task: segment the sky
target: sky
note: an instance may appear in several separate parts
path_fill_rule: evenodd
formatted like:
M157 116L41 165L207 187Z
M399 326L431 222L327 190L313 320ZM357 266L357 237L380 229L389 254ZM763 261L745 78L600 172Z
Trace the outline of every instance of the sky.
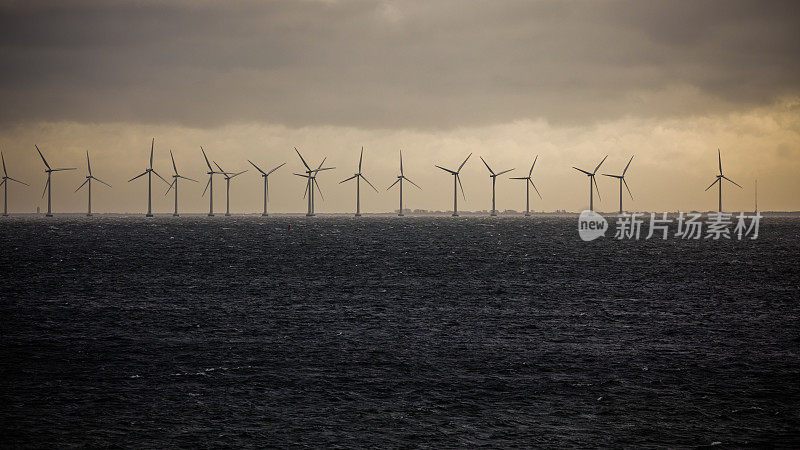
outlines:
M52 166L79 169L53 174L54 212L80 212L86 208L86 193L74 191L84 180L88 150L94 174L114 187L93 186L93 209L97 212L145 212L147 187L145 180L126 181L147 168L151 138L155 138L155 169L166 178L173 173L168 151L172 150L181 174L201 181L181 185L180 210L205 212L209 201L201 196L207 177L200 146L226 171L250 170L231 181L231 211L239 214L262 210L262 180L247 159L266 169L288 163L270 177L270 211L304 212L304 180L291 174L303 169L294 147L310 162L336 166L318 177L325 198L317 202L317 212L352 212L355 208L355 185L338 183L356 172L361 146L365 148L363 172L380 192L362 184L362 212L387 212L398 208L397 190L385 191L399 173L399 151L403 150L405 174L423 189L405 186L405 208L443 210L452 209L452 178L433 165L455 168L472 152L462 176L466 197L459 210L491 209L491 182L480 155L497 171L515 167L507 176L524 176L538 154L533 176L542 197L533 196L533 211L580 211L588 206L587 178L572 168L592 169L608 154L600 172L617 174L635 154L627 179L634 196L625 198L626 209L644 211L715 210L717 191L704 191L717 174L717 149L721 149L724 174L744 187L724 186L725 210L753 210L754 181L758 178L760 210L800 210L800 4L792 1L491 1L187 1L0 1L0 143L9 175L32 185L9 186L9 210L26 213L47 205L41 197L46 175L33 144L38 145ZM497 183L497 209L524 210L525 183L502 178ZM614 211L619 204L616 180L600 176L598 211ZM154 211L170 212L174 197L162 195L168 185L154 180ZM223 182L215 183L215 208L224 206Z

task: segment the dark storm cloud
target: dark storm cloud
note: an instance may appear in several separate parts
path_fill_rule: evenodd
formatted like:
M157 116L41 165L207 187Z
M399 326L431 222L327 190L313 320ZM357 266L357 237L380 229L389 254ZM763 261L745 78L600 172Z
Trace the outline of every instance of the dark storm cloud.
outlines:
M285 124L290 126L331 125L432 128L486 124L529 118L575 123L621 117L696 114L762 104L800 91L800 8L796 2L461 2L288 1L284 2L14 2L0 6L0 121L71 120L83 122L123 121L203 126L252 121Z

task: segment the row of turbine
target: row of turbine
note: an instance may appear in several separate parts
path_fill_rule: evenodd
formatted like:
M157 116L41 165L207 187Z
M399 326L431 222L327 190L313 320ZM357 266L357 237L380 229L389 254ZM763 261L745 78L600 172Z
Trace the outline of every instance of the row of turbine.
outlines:
M174 216L178 216L178 180L183 179L194 182L198 181L179 174L171 149L170 154L173 167L172 183L168 181L153 169L154 138L152 138L149 165L143 172L127 181L131 182L146 175L148 180L147 217L152 217L152 175L154 174L168 185L165 195L174 190ZM226 181L226 216L230 216L230 181L248 170L237 172L225 172L216 161L209 160L202 146L201 151L208 169L206 173L209 177L202 196L209 191L209 216L214 216L213 193L213 175L222 175ZM294 148L305 169L304 173L293 174L306 179L306 186L303 198L307 200L307 216L315 216L315 190L322 196L322 192L316 178L319 173L336 167L324 167L325 157L315 170L311 168L298 150ZM458 187L466 200L465 193L461 182L460 173L472 154L471 152L455 171L438 165L434 166L453 176L454 190L453 216L458 216ZM47 196L47 216L52 217L51 200L51 177L53 172L72 170L77 168L52 168L47 161L39 148L34 145L44 164L47 177L42 197ZM362 174L362 167L364 150L362 146L357 172L339 183L356 180L356 216L360 216L360 183L362 179L373 189L378 192L377 188ZM84 182L77 188L75 192L87 185L88 197L88 216L92 216L91 201L92 180L110 187L112 186L93 175L88 151L86 152L88 173ZM387 190L399 184L399 216L403 216L403 182L407 181L417 188L421 189L418 185L404 175L402 154L401 150L400 155L400 173ZM599 199L599 191L595 176L600 167L606 159L607 154L591 172L572 166L589 177L589 208L593 211L593 198L595 189ZM524 180L526 185L526 203L525 216L530 216L530 187L533 187L539 197L542 198L532 179L532 173L539 155L534 158L527 177L510 177L510 179ZM633 197L625 177L634 156L632 156L620 175L602 174L619 180L619 211L623 213L623 184L632 199ZM259 172L264 180L264 202L262 216L268 216L268 176L283 166L285 162L268 171L264 171L252 161L247 161ZM496 217L495 190L497 177L513 170L511 169L495 172L484 159L480 157L489 172L492 183L492 206L491 215ZM706 191L719 182L719 211L722 212L722 179L727 180L740 188L742 187L722 174L721 153L718 148L719 173ZM0 154L2 158L3 176L0 185L4 186L4 210L3 215L7 217L7 194L9 181L29 185L7 175L4 156Z

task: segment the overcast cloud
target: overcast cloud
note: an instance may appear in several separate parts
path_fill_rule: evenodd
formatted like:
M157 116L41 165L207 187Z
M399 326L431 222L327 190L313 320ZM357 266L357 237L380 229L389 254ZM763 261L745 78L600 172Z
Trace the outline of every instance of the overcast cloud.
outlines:
M0 123L43 121L166 123L194 127L256 122L294 127L328 125L379 128L435 129L503 123L523 119L544 119L551 123L578 124L624 117L670 117L722 112L768 104L800 90L800 2L722 1L615 2L511 1L466 2L460 1L283 1L267 2L139 1L9 2L0 7L0 103Z

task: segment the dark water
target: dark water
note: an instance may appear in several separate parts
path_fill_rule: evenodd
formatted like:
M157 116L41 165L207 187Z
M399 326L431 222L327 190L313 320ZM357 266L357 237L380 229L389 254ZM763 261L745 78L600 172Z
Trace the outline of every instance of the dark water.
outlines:
M0 376L0 417L3 446L63 447L76 445L150 447L179 446L480 446L685 446L800 445L800 295L800 219L766 218L758 241L579 241L575 219L329 219L250 218L4 219L0 224L1 321Z

